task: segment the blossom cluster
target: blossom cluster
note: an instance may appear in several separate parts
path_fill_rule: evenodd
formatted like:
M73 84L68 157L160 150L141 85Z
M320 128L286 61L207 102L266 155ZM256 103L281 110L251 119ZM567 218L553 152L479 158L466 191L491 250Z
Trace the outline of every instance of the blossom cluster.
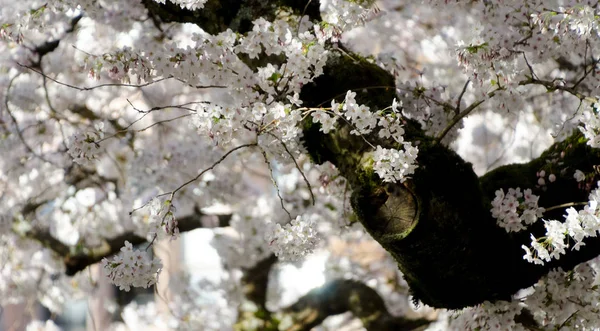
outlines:
M516 189L510 188L506 194L502 188L495 192L495 197L491 204L493 207L491 210L492 216L497 219L497 224L508 232L517 232L525 229L527 225L533 224L538 218L542 217L545 210L541 207L538 207L539 196L534 195L531 189L526 189L522 192L518 186Z
M550 10L542 11L532 14L532 22L539 27L542 33L551 32L555 35L572 35L573 38L588 38L593 35L597 36L599 22L597 9L587 5L578 4L573 6L560 6L555 10Z
M172 239L176 239L179 235L178 223L175 217L176 208L172 203L172 201L168 200L163 203L157 197L151 200L149 207L150 211L149 222L149 227L148 236L153 240L155 236L159 239L163 238L165 233Z
M600 119L599 115L600 111L600 105L595 103L590 106L591 109L586 109L580 116L580 124L579 129L584 135L587 140L587 144L594 148L600 148Z
M519 291L514 297L512 301L498 301L494 303L487 302L472 308L468 308L450 317L449 330L528 330L524 325L515 320L516 316L522 313L525 308L531 313L535 322L545 329L555 329L592 330L597 328L597 315L600 310L597 274L598 258L589 262L578 265L572 271L565 271L559 268L551 271L530 288Z
M101 263L105 273L110 280L112 284L118 286L120 290L129 291L131 287L140 287L147 288L157 282L158 276L163 264L156 258L152 258L144 251L138 250L134 250L132 244L125 240L125 245L117 255L111 260L104 258Z
M545 237L536 238L531 234L531 247L521 246L525 251L524 257L527 261L542 265L546 262L559 258L561 254L565 254L571 240L575 243L571 249L578 250L585 244L583 240L588 237L596 237L600 230L600 210L597 205L600 201L600 189L595 189L590 193L588 204L582 209L578 211L574 207L567 208L564 222L553 220L544 220L546 231Z
M202 9L207 1L208 0L153 0L156 2L160 4L165 4L166 1L169 1L175 4L177 4L182 8L190 10Z
M279 223L271 224L265 235L265 239L268 243L270 249L279 259L289 261L295 261L311 253L320 239L317 229L316 215L305 216L298 216L289 223L282 227Z
M376 8L371 7L370 0L349 1L341 0L332 0L324 3L323 14L323 24L316 26L317 35L320 40L330 40L335 43L340 40L343 32L362 25L368 20L377 15Z
M534 292L528 295L524 301L528 308L532 310L535 320L542 326L548 329L555 329L590 330L597 329L598 325L597 315L600 310L600 296L597 290L599 284L597 276L598 264L598 259L593 260L579 265L572 270L567 271L560 268L551 271L533 287Z
M86 64L89 68L88 76L100 81L102 71L105 71L109 78L122 81L129 83L132 76L138 78L138 82L146 81L151 81L153 76L151 73L152 67L149 61L143 56L128 47L125 47L113 53L106 53L99 57L92 57L86 58Z
M323 110L311 110L312 121L321 125L320 131L327 133L334 129L338 118L343 118L352 125L351 135L367 135L379 127L378 136L387 139L391 138L402 145L403 149L385 148L378 145L373 153L373 170L386 182L404 182L417 168L416 159L418 155L418 148L409 142L404 141L404 130L400 120L399 107L401 103L394 99L390 108L385 110L373 111L367 106L356 102L356 92L347 91L343 103L337 103L334 99L331 103L331 113Z
M96 131L90 132L76 132L67 141L68 150L67 152L75 163L82 165L91 165L93 161L98 159L98 156L101 150L98 141L104 137L103 131L104 127L104 123L100 123L95 126Z
M466 330L470 331L481 330L526 330L523 326L515 322L515 317L520 314L524 307L520 302L514 301L498 301L493 303L487 301L475 307L467 309L457 313L450 317L450 330Z
M384 182L404 182L415 170L417 168L416 161L418 151L417 147L413 146L408 143L404 143L404 150L388 149L377 146L373 156L374 161L373 170L381 177Z

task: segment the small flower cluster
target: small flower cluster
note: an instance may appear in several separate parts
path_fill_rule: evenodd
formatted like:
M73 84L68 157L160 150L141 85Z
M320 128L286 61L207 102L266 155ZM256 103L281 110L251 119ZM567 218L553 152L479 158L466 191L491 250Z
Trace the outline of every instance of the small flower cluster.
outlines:
M545 170L542 170L536 173L536 174L538 178L538 185L541 186L545 186L546 184L546 179L545 181L546 174ZM549 174L548 177L549 182L552 183L556 181L556 175L553 174Z
M125 240L125 246L121 248L121 252L114 257L110 262L106 257L101 262L105 273L110 280L112 284L118 286L120 290L130 291L131 286L147 288L157 282L159 272L163 266L157 258L151 259L145 251L138 250L134 250L131 243Z
M101 57L95 57L86 59L86 65L90 67L89 72L89 76L97 80L101 79L101 72L105 69L110 79L118 80L129 83L131 77L137 77L139 82L151 82L153 76L151 75L152 65L145 57L137 53L129 47L125 47L115 52L103 54Z
M522 247L525 251L524 259L530 262L542 265L554 258L558 259L560 255L566 253L566 248L569 248L568 238L575 242L572 249L577 250L586 243L582 241L588 237L593 237L597 236L600 229L600 210L597 205L600 201L600 190L596 189L591 192L589 196L589 203L582 210L578 211L572 207L567 210L566 221L562 222L555 220L544 220L544 224L546 229L546 235L540 238L536 238L531 234L531 248L524 245Z
M95 126L96 131L92 132L79 133L79 132L72 135L67 142L68 149L68 153L75 162L81 165L91 165L93 160L98 159L98 155L100 151L100 145L96 142L104 137L104 123L100 123Z
M584 135L587 140L588 138L587 144L594 148L600 148L600 118L598 114L600 113L600 105L596 104L592 104L590 109L583 112L579 119L581 124L579 127L579 129Z
M162 239L165 233L173 239L176 239L179 235L178 223L174 215L176 210L175 207L169 199L163 203L157 198L154 198L150 203L150 215L149 224L150 228L148 235L152 238L157 237L158 239ZM163 228L164 232L160 230Z
M454 116L453 111L448 107L441 106L441 104L451 102L450 95L445 87L441 86L436 86L426 87L419 83L408 82L397 82L397 87L400 92L400 96L402 99L402 114L404 117L418 121L422 128L429 136L438 136L451 122ZM458 136L458 131L463 125L461 121L455 125L446 135L442 142L446 144L452 141ZM431 100L438 100L439 104L431 102Z
M534 286L534 292L525 298L524 303L533 313L535 319L545 330L597 330L598 324L599 295L598 291L597 268L598 258L589 262L580 264L571 270L565 271L560 268L551 271Z
M342 108L344 111L344 116L354 125L355 129L350 132L353 134L359 135L362 134L368 134L377 126L379 114L370 111L370 108L364 105L357 103L355 99L357 93L349 91L346 94L344 103L342 104Z
M378 146L373 155L374 163L373 168L376 173L381 177L384 182L404 182L409 175L413 174L417 167L416 162L418 151L417 147L412 146L408 143L404 143L404 150L388 149Z
M413 174L417 167L416 160L418 153L418 148L410 143L403 140L404 129L400 123L398 107L402 105L394 98L391 108L391 112L381 111L372 112L368 106L359 104L355 101L356 93L348 90L343 103L338 103L333 100L331 104L332 114L319 110L311 112L313 123L321 124L321 132L328 133L334 129L337 118L345 118L353 127L351 134L358 135L370 134L376 127L380 127L378 134L380 138L391 138L403 145L403 150L395 149L389 149L377 146L373 156L373 170L386 182L404 182L409 175Z
M502 188L495 192L496 197L491 203L493 207L491 210L492 216L497 219L497 224L508 232L517 232L525 229L527 225L533 224L537 219L541 217L544 212L544 208L538 207L539 196L532 194L532 189L525 189L522 193L519 187L515 189L509 188L506 195Z
M374 112L371 112L368 106L358 104L355 99L356 93L351 91L347 91L344 101L340 104L333 100L331 104L332 115L322 111L316 111L312 113L313 123L321 123L321 131L328 133L335 128L336 121L338 117L347 119L355 127L350 133L357 135L368 134L377 126L380 115Z
M182 8L190 10L202 9L207 1L208 0L153 0L156 2L160 4L165 4L166 1L169 1L180 6Z
M531 233L531 249L523 244L522 247L525 251L524 259L531 263L543 265L544 261L548 262L553 258L559 259L560 254L565 254L568 246L565 242L566 234L567 233L565 224L555 220L549 220L551 221L544 220L544 225L546 229L546 236L542 238L536 238Z
M400 143L404 142L403 136L405 131L400 123L398 114L399 112L398 107L402 106L402 102L398 103L397 99L394 99L391 107L392 113L383 115L379 119L379 125L381 128L378 134L380 138L386 138L384 139L392 138L396 141Z
M499 301L492 303L487 301L475 307L466 309L451 317L450 322L451 330L525 330L520 324L515 323L515 317L520 314L524 306L517 301Z
M377 15L378 11L376 7L372 6L372 2L368 0L360 1L332 0L324 3L324 8L322 8L323 24L318 27L318 35L323 39L329 39L334 42L338 42L341 37L342 33L349 30L362 25L367 21Z
M271 224L271 228L266 232L265 237L271 250L279 259L287 261L296 261L312 252L314 248L320 240L316 227L317 223L313 217L307 217L297 216L294 220L282 227L279 223Z
M451 330L528 330L514 318L520 314L525 307L530 311L535 322L542 328L546 330L557 330L561 329L578 330L596 330L599 301L597 274L597 268L598 258L589 262L578 265L573 270L565 271L560 268L552 270L532 287L520 291L511 302L499 301L492 303L486 302L476 307L466 309L450 318L449 325Z
M571 7L560 7L556 10L545 11L530 15L533 23L539 26L542 33L550 31L557 35L567 35L571 34L576 38L588 38L594 35L598 36L598 20L597 11L593 8L587 5L578 5Z

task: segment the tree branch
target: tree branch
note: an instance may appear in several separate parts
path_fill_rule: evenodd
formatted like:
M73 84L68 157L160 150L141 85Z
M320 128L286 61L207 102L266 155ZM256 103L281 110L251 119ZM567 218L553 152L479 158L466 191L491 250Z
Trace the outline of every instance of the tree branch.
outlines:
M192 10L185 9L169 1L160 4L152 0L141 0L148 11L150 16L155 23L159 20L165 23L171 22L188 23L194 23L210 34L217 34L229 28L235 32L244 33L251 30L253 20L262 17L270 21L274 20L284 8L297 15L308 15L311 20L320 21L320 14L319 1L312 0L282 0L274 1L252 0L208 0L202 9Z
M241 310L238 317L234 330L246 330L248 324L255 325L255 329L260 330L276 330L278 322L273 319L272 312L266 308L266 302L269 278L270 272L272 268L279 259L273 254L251 267L243 270L243 275L241 280L242 286L242 292L245 298L255 304L256 310ZM260 322L260 326L255 324Z
M128 241L134 245L138 245L147 242L146 238L131 232L124 233L116 237L104 239L100 246L90 247L73 247L66 245L52 236L47 229L33 229L26 233L27 237L38 241L45 247L53 251L63 257L63 261L66 267L65 274L71 276L84 269L88 266L97 263L103 259L119 252L125 241ZM184 217L178 218L178 227L180 232L185 232L200 228L207 228L228 226L231 218L230 214L216 215L206 215L196 209L196 213Z
M417 169L412 177L403 183L385 184L372 169L372 148L358 136L350 134L351 128L343 123L334 131L326 135L319 131L320 126L308 120L304 122L304 144L313 161L320 164L330 160L348 181L353 191L351 200L354 211L366 230L395 258L415 298L432 307L457 309L478 304L485 301L510 300L512 294L535 283L552 269L559 267L567 270L600 254L600 238L589 238L581 250L568 252L566 256L542 266L529 263L523 259L524 252L521 246L531 244L530 233L540 238L546 232L541 221L518 233L506 233L491 215L491 203L498 188L531 188L535 194L540 196L539 206L546 207L587 200L588 194L599 178L597 168L600 163L600 150L588 147L582 133L576 133L564 142L554 144L540 157L526 164L516 164L502 167L480 178L475 175L472 166L451 150L425 135L416 121L404 119L405 139L418 146ZM329 61L323 75L303 88L301 97L307 107L315 107L349 90L357 91L356 100L374 110L388 108L396 94L393 90L376 93L364 91L365 86L393 85L393 77L365 60L352 61L343 57ZM544 186L538 186L536 173L541 170L555 174L558 179ZM374 133L366 139L385 148L402 148L397 142L381 139ZM583 188L572 178L575 168L593 176ZM544 218L561 220L565 209L555 209L545 214Z
M287 331L307 331L322 323L327 317L349 312L362 321L363 325L367 330L380 331L392 331L411 330L430 323L428 319L412 319L392 316L387 309L383 300L376 291L360 282L352 280L334 280L310 292L302 297L295 303L284 310L285 314L291 315L294 323Z
M243 291L245 297L257 305L258 308L266 311L266 302L269 274L272 268L278 260L275 255L270 255L269 257L257 263L254 267L243 270L244 273L242 277Z

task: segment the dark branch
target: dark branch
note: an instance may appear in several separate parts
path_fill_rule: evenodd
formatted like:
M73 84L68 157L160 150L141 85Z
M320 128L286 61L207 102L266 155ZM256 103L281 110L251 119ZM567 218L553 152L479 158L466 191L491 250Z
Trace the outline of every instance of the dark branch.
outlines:
M245 297L257 305L258 308L266 311L266 304L267 290L269 278L269 274L274 264L278 261L276 255L272 255L261 261L251 268L243 270L244 273L242 278L243 290Z
M274 319L271 311L267 310L266 305L267 292L270 272L277 261L275 254L270 256L259 262L255 266L243 270L243 275L241 280L242 286L242 291L246 299L255 304L257 310L244 310L240 311L236 325L234 329L239 329L243 330L245 325L250 321L253 323L259 323L262 325L256 327L257 330L276 330L278 322Z
M360 137L350 134L351 128L343 123L335 132L326 135L319 131L320 126L306 120L304 131L305 146L315 163L333 162L353 188L352 204L358 218L367 230L396 260L415 298L432 307L457 309L478 304L486 301L509 300L519 289L531 286L551 270L558 267L567 270L600 254L600 238L589 238L581 250L569 252L558 260L539 266L524 260L522 245L530 246L530 233L539 238L546 232L541 221L518 233L508 233L497 225L490 212L495 190L513 188L532 189L534 194L540 196L539 205L546 208L574 202L587 201L589 193L599 179L600 151L587 146L586 140L581 133L576 133L565 141L552 146L541 156L526 164L516 164L502 167L478 179L470 165L454 152L424 134L418 123L404 119L405 139L418 146L419 152L415 174L404 183L386 184L374 173L369 159L372 147ZM366 92L368 86L393 86L393 78L381 69L365 60L350 61L342 57L329 61L323 75L304 87L301 97L307 107L316 107L349 90L357 91L356 102L365 103L372 109L382 109L392 104L396 91ZM541 170L556 175L558 179L542 187L538 185L536 173ZM384 140L374 134L366 138L372 143L387 148L402 148L396 142ZM563 220L564 208L557 208L543 215L545 219ZM572 177L576 169L590 175L585 185L578 184Z
M96 263L107 257L119 252L125 241L128 241L134 245L138 245L147 242L146 238L138 236L132 232L125 233L116 237L104 239L101 245L93 247L71 247L61 242L52 236L48 230L33 229L25 233L27 237L38 241L45 247L62 256L66 269L65 274L71 276L84 269L88 266ZM183 217L177 219L180 232L186 232L201 228L207 228L228 226L231 215L206 215L197 210L195 214L190 215Z
M38 60L35 63L35 67L39 67L42 58L47 54L54 51L59 46L61 39L54 39L56 40L51 40L44 43L35 47L33 50L38 56ZM79 15L70 20L69 27L65 31L65 35L73 32L78 22L79 22L83 16Z
M370 331L392 331L411 330L430 323L428 319L410 319L403 317L392 316L387 309L383 300L376 291L360 282L351 280L334 280L306 294L291 306L285 309L284 313L292 315L294 325L287 331L307 331L323 322L327 317L349 312L362 321L364 327Z
M148 10L150 17L156 25L158 20L164 23L174 22L185 23L194 23L210 34L217 34L228 29L241 33L251 30L253 21L261 17L271 21L275 19L282 9L286 9L297 15L308 15L311 20L320 20L319 0L283 0L275 1L253 0L208 0L202 9L192 10L185 9L169 1L160 4L152 0L141 0Z

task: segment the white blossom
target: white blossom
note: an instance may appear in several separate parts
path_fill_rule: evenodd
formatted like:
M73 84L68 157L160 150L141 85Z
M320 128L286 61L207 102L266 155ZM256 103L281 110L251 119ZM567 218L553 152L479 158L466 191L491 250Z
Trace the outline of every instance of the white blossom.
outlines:
M517 232L526 229L526 225L532 224L538 220L544 212L544 208L538 207L538 202L539 196L532 194L532 189L525 189L522 193L520 188L510 188L505 195L503 188L495 191L495 197L491 204L493 207L491 210L492 216L497 219L497 224L508 232Z
M288 224L282 227L279 223L271 224L265 235L265 238L271 251L282 260L291 261L296 261L311 253L321 239L316 228L317 223L314 216L298 216Z
M113 284L117 286L122 290L129 291L132 287L140 287L147 288L157 282L159 273L163 265L155 258L150 258L146 251L134 250L132 244L125 240L125 246L121 248L120 252L111 260L104 258L101 263L105 273Z

